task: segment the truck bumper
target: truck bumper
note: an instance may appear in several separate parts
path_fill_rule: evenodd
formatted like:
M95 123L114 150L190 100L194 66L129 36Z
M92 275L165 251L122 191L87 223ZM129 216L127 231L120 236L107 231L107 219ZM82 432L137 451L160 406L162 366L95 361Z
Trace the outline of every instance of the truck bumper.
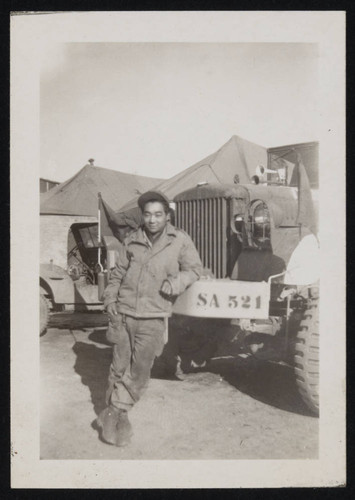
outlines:
M177 314L200 317L235 319L267 319L269 315L270 289L270 284L266 282L250 282L226 279L201 279L188 288L182 295L178 297L173 307L173 312Z

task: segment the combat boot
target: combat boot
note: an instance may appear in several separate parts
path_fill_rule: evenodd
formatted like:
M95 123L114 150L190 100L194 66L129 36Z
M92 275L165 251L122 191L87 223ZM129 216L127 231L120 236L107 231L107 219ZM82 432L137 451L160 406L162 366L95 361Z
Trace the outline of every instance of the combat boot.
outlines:
M124 446L129 444L132 433L132 428L128 418L127 411L125 410L116 409L110 405L100 413L97 419L97 424L101 431L102 439L107 443L118 446Z
M131 423L129 422L128 415L126 410L119 410L118 421L117 419L116 429L115 446L124 446L130 443L131 437L133 434Z

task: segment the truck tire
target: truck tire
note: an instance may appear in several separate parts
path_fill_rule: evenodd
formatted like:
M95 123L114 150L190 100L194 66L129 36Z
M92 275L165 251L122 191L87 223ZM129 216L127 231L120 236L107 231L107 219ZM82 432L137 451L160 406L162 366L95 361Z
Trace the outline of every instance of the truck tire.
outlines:
M319 326L318 299L312 299L308 307L300 324L295 343L294 366L296 381L300 395L307 406L314 414L319 415Z
M42 336L45 332L47 328L49 320L49 306L48 302L46 298L43 294L40 293L40 336Z

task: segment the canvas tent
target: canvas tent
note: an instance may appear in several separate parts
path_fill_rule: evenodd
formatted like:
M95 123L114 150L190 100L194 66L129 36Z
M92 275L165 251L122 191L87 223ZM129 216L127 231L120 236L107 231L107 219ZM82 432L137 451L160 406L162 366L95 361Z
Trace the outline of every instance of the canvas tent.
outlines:
M143 192L153 187L159 183L161 179L130 174L99 167L87 164L72 177L68 180L60 184L49 191L41 195L40 212L42 214L60 215L97 216L98 210L98 193L101 192L102 196L115 211L138 194Z
M225 183L229 184L233 183L236 175L238 175L240 184L250 183L251 177L255 174L255 170L258 165L267 165L267 149L235 135L217 151L203 159L169 179L163 181L154 187L164 193L171 201L179 193L195 186L200 182L219 183ZM121 208L122 211L136 206L137 195L130 201Z

